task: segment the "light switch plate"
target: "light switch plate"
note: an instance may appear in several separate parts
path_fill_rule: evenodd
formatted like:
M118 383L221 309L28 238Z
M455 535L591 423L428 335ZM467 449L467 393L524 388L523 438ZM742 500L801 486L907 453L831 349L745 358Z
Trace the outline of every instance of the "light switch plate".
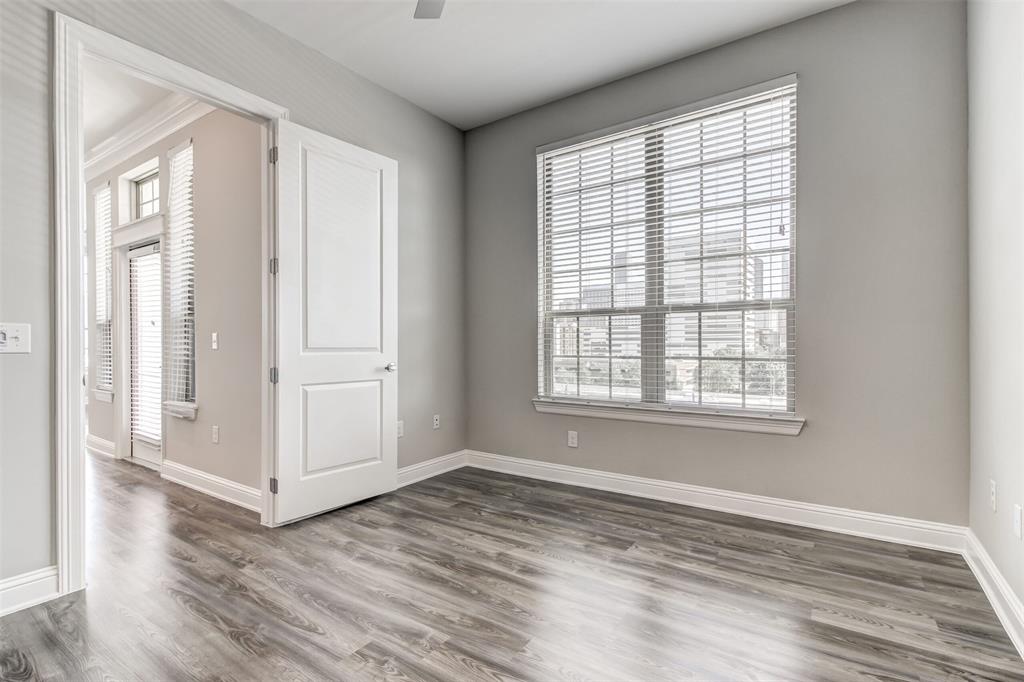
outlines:
M211 332L211 350L218 350L219 346L219 338L217 332Z
M31 325L26 323L0 323L0 353L31 353Z
M400 419L397 423L397 437L401 439L404 435L404 421Z
M1020 504L1014 504L1014 516L1013 521L1014 529L1014 533L1017 539L1024 539L1024 519L1024 507Z

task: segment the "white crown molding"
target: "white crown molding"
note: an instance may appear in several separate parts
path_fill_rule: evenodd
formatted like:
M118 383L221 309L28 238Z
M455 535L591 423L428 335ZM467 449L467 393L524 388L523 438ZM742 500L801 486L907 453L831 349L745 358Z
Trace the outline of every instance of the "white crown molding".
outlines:
M172 93L152 107L119 132L96 145L86 152L85 167L86 179L92 179L109 170L118 164L215 110L213 106L179 93Z
M977 578L1005 630L1020 655L1024 659L1024 602L1013 590L972 530L968 529L966 536L966 548L964 554L965 559Z
M113 458L115 457L115 442L101 438L92 434L88 434L86 440L86 449L95 454Z
M164 460L160 468L160 474L162 478L255 512L261 512L261 491L257 489L168 460Z
M0 581L0 616L4 616L19 610L33 606L57 597L58 593L58 570L56 566L51 566L14 576Z

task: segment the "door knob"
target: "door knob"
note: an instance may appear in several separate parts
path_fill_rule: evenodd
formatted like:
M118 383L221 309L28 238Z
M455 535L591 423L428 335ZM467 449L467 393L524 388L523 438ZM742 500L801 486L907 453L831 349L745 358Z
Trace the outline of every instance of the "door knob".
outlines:
M397 364L393 362L388 362L384 367L385 371L389 372L393 372L397 370Z

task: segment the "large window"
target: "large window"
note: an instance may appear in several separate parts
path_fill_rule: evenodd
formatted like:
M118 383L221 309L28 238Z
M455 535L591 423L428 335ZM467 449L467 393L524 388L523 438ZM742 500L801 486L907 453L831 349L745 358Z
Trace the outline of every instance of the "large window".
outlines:
M795 267L796 79L785 79L725 101L584 141L542 150L538 153L539 253L539 401L727 412L792 414L795 410Z
M164 380L165 408L180 416L194 416L195 390L195 288L194 265L194 178L193 147L190 141L169 154L169 193L167 205L167 224L163 263L166 280L166 307Z

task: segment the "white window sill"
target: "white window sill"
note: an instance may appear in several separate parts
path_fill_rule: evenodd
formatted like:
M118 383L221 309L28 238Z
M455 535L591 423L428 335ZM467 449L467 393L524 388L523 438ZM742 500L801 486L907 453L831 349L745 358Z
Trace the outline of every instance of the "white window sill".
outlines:
M93 389L92 394L94 399L99 402L112 403L114 398L114 394L112 391L104 389Z
M197 404L193 403L187 403L171 401L165 401L163 404L164 413L180 419L195 420L198 410Z
M604 403L561 399L535 398L532 402L539 413L634 421L650 423L697 427L793 436L799 435L805 422L804 418L790 415L750 414L665 407L661 406L619 405Z

